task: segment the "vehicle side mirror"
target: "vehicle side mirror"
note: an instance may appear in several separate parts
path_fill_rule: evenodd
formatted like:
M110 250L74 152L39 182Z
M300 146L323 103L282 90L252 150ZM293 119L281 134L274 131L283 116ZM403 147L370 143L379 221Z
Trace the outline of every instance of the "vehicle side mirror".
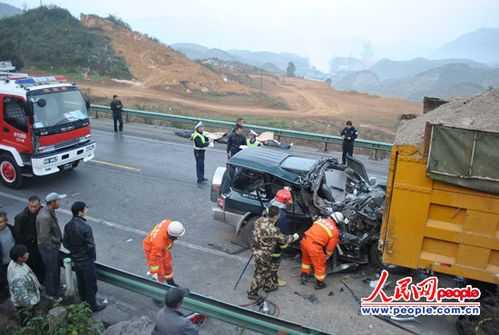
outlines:
M44 108L46 105L46 100L42 98L40 100L39 98L36 102L36 103L39 107Z
M377 181L375 177L371 177L370 176L369 181L370 186L374 186L375 185Z

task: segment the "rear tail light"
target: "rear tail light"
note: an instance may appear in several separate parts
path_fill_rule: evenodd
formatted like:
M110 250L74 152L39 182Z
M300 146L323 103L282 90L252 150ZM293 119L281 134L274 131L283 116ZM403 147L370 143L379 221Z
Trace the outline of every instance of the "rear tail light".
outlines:
M219 194L220 192L221 185L213 184L212 185L212 192L217 193L215 194Z
M225 204L225 198L223 196L219 196L221 197L218 197L217 202L218 206L223 209Z

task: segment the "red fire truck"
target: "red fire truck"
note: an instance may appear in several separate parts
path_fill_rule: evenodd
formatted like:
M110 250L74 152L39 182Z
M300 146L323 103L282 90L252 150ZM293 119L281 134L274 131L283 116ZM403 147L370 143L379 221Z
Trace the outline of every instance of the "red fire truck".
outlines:
M88 111L88 104L76 85L69 83L61 76L52 76L36 77L18 73L0 73L0 177L3 183L9 187L18 188L22 186L24 177L43 176L56 173L63 170L73 169L82 161L87 161L93 158L96 145L91 138Z

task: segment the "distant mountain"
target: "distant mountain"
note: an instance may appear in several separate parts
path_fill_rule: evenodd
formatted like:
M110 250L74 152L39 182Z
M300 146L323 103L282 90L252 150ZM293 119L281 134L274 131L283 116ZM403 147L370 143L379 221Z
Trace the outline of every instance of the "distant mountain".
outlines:
M445 98L455 96L470 96L481 92L491 87L499 87L499 68L478 67L473 65L456 63L458 64L448 64L419 73L415 75L403 78L382 80L374 71L362 71L342 73L332 78L332 85L339 90L354 90L384 96L391 96L400 97L416 101L420 101L425 96L436 96Z
M402 96L412 100L420 100L424 96L436 96L445 98L455 96L469 96L477 94L491 87L499 87L499 69L481 68L477 68L464 64L449 64L441 67L429 70L412 77L399 80L389 81L385 81L380 85L379 92L389 96Z
M6 17L8 17L20 14L22 13L22 10L18 8L8 4L0 2L0 19Z
M499 64L499 28L484 28L463 35L439 48L432 56L435 58L463 58L472 59L479 62L483 62L489 64Z
M407 61L396 61L388 59L382 59L369 68L369 70L375 73L380 80L393 79L400 79L417 75L419 73L450 64L465 64L475 68L486 68L486 65L467 59L450 59L432 60L424 58L415 58Z
M329 63L330 68L329 70L332 75L339 72L348 71L360 71L365 70L367 66L359 59L350 57L334 57Z
M192 60L198 60L215 58L226 61L235 61L258 67L273 73L283 73L285 72L289 62L293 62L296 67L296 75L317 79L324 79L328 76L310 65L308 58L290 53L278 53L265 51L233 50L222 50L209 48L198 44L188 43L177 43L170 46L185 55Z
M209 48L201 45L190 43L177 43L171 45L172 48L180 52L190 59L193 60L214 59L218 59L226 61L235 61L237 58L224 51L220 49L213 48Z
M361 71L347 71L339 72L331 78L333 86L337 89L340 90L348 91L352 90L366 92L374 92L378 90L381 83L377 75L373 72L366 70Z

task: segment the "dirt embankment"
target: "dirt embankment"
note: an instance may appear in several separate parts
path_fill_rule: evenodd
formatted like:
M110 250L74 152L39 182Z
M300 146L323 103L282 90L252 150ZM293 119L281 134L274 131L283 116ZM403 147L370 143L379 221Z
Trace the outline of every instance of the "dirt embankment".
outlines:
M117 25L105 19L92 15L81 15L81 23L88 28L99 31L110 39L116 52L125 59L134 78L148 87L156 87L167 89L177 86L182 86L187 90L201 90L207 92L211 91L238 94L249 94L249 89L236 82L225 80L223 76L213 72L204 66L193 62L171 48L145 35Z
M249 119L278 126L311 131L320 131L328 133L337 133L346 120L352 120L361 131L361 138L392 140L401 114L421 114L421 105L400 99L378 97L360 93L337 91L324 82L297 78L280 77L257 71L253 73L243 73L248 80L246 84L228 78L238 78L237 73L233 74L218 72L203 65L193 62L169 47L147 36L93 15L81 15L82 24L110 38L114 50L125 59L135 80L131 81L108 80L102 81L84 81L80 83L83 88L90 91L90 95L101 101L108 99L114 94L119 94L127 106L147 106L155 110L168 110L172 108L184 114L210 116L237 117L242 116Z

